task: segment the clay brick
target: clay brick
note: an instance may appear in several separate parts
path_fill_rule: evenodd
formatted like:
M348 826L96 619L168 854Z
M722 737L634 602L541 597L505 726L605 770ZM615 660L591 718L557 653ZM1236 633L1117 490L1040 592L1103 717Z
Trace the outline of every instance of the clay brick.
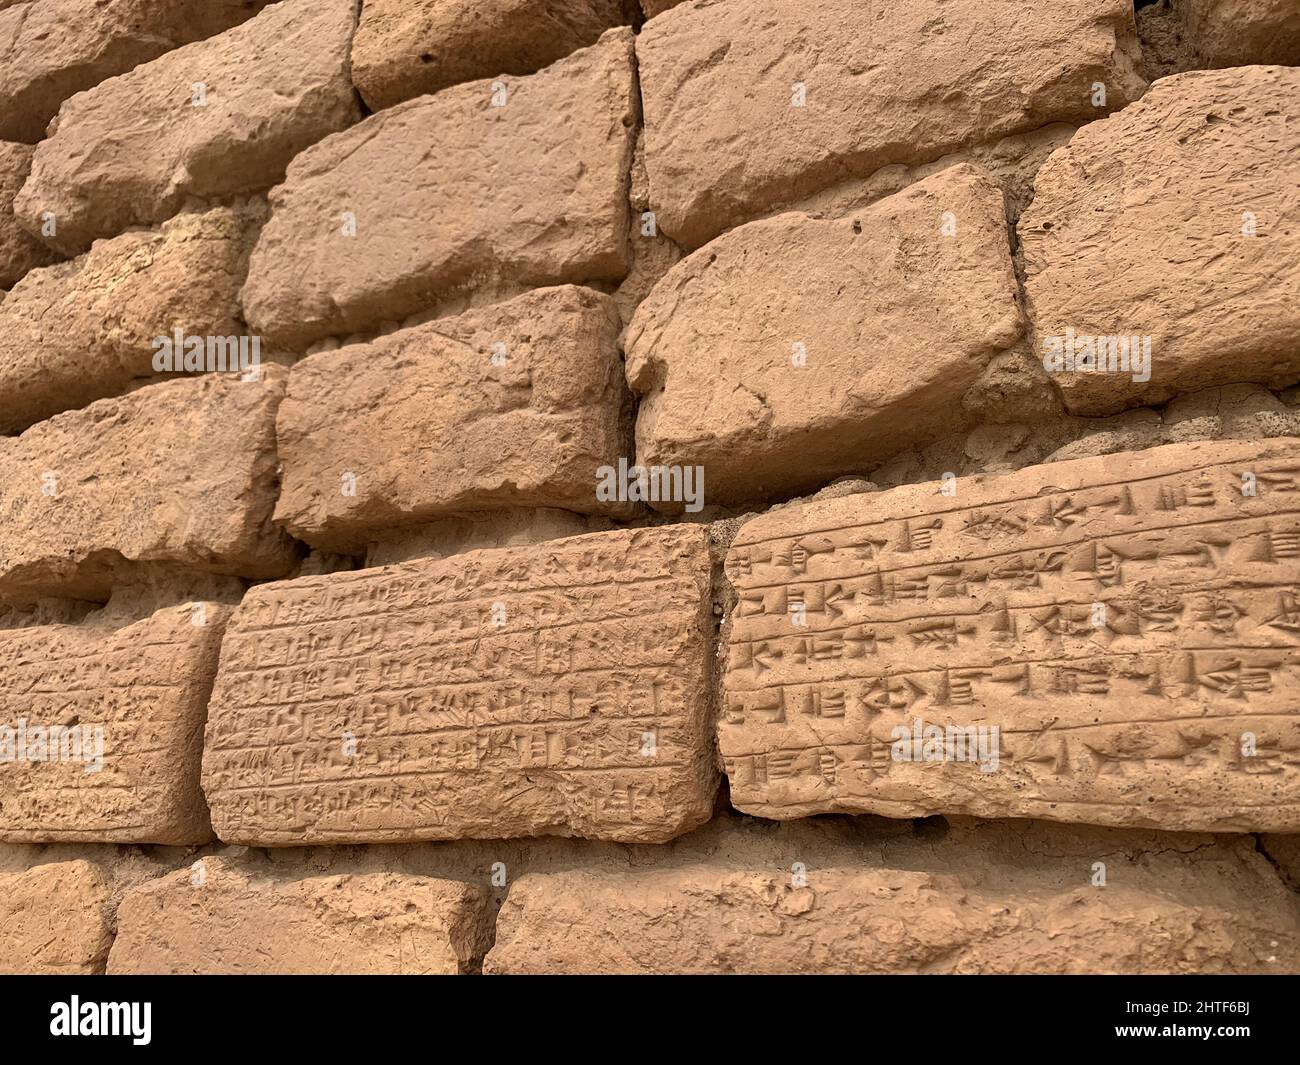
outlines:
M259 846L556 835L655 843L707 821L716 789L708 689L709 565L706 530L697 525L596 533L527 547L493 550L258 586L247 593L228 631L209 712L203 782L220 839Z
M810 856L818 841L809 831L748 840L733 831L714 852L599 863L553 872L528 872L513 883L498 919L495 944L484 961L485 974L1173 974L1294 972L1300 964L1300 927L1292 898L1267 866L1245 846L1166 834L1096 832L1075 841L1055 826L991 823L942 841L893 839L887 847L867 841ZM1092 885L1090 869L1105 857L1106 886Z
M211 830L198 779L207 696L215 674L222 631L230 609L217 603L187 604L165 608L128 625L94 615L79 624L51 625L0 631L0 840L11 842L92 842L192 844L211 840Z
M289 346L304 346L322 337L349 334L420 312L447 293L478 286L493 277L528 286L620 278L627 270L628 205L627 188L636 117L630 29L608 31L598 42L529 77L506 80L502 106L494 106L493 82L471 82L379 112L347 132L329 138L295 158L284 184L271 192L273 212L254 252L243 297L247 318L264 334ZM347 214L355 218L355 236L344 235Z
M1293 502L1300 485L1300 438L1189 443L1034 467L1000 477L961 478L946 495L933 483L791 507L746 523L736 537L725 564L739 601L731 617L720 742L735 808L780 820L827 812L870 812L898 818L944 813L1224 832L1300 830L1300 778L1293 765L1300 744L1297 573L1300 543Z
M0 138L31 142L39 141L64 100L182 45L219 33L255 15L268 0L38 0L9 8L0 15Z
M684 4L646 23L636 42L652 198L660 228L686 247L695 248L723 230L849 178L864 177L884 165L926 163L977 139L990 140L1057 122L1087 122L1138 97L1145 88L1131 0L1060 0L1044 7L1015 0L919 0L904 4L864 4L857 0L749 0L738 2ZM1096 82L1106 85L1106 108L1092 106ZM795 104L799 84L806 95L802 107Z
M94 239L116 235L132 224L155 224L176 213L188 197L216 199L266 188L282 178L290 159L317 140L358 120L360 112L348 73L348 59L356 15L355 0L286 0L216 37L184 46L67 100L35 154L31 174L13 205L21 224L39 236L43 213L55 216L56 234L41 239L69 255L85 251ZM202 105L196 105L195 83L205 86Z
M624 22L621 0L500 0L487 6L472 0L366 0L352 51L352 78L367 105L376 111L423 94L433 93L461 82L505 75L528 75L580 48L594 44L604 31Z
M703 247L670 270L637 310L626 337L628 381L642 399L637 418L637 461L643 465L704 465L707 502L737 502L813 488L951 426L963 395L992 354L1014 342L1022 328L1001 191L986 175L964 163L921 181L851 217L825 221L794 212L744 225ZM955 235L944 235L945 213L950 213Z
M173 563L208 572L265 579L284 575L296 557L290 540L270 523L275 495L274 419L286 376L280 367L267 364L259 382L212 375L161 383L50 418L15 438L0 438L0 596L20 600L54 595L104 601L113 583L152 563Z
M12 202L25 181L28 174L34 149L27 145L0 140L0 290L8 289L30 270L54 262L59 256L28 234L18 223L12 212Z
M136 230L97 244L76 260L29 272L0 304L0 433L16 433L49 416L125 390L134 380L154 376L155 337L172 337L178 329L188 336L240 337L248 332L240 319L238 296L257 226L244 212L220 208L203 213L184 213L153 231Z
M0 975L102 975L112 939L109 882L100 868L86 860L41 865L19 874L0 874Z
M224 975L255 974L397 974L454 975L463 972L487 949L489 929L487 889L452 881L397 873L366 873L294 878L251 872L220 858L204 857L189 868L148 883L126 894L118 910L118 932L108 963L109 974Z
M1227 67L1256 64L1300 65L1300 6L1293 0L1180 0L1178 7L1189 38L1201 62L1210 67Z
M1300 379L1300 230L1293 223L1295 190L1300 183L1300 69L1249 67L1213 72L1191 72L1161 79L1143 99L1107 121L1084 127L1037 173L1035 200L1018 222L1026 269L1026 288L1040 358L1070 338L1150 338L1149 371L1108 372L1052 372L1071 413L1102 415L1222 383L1253 382L1280 387Z
M592 290L571 286L533 291L508 302L396 332L365 345L351 345L308 357L293 368L285 401L279 409L277 435L284 487L274 516L296 536L315 546L356 550L382 530L487 507L555 507L590 513L605 508L596 500L597 469L626 455L622 417L627 399L618 347L619 315L613 300ZM354 495L344 495L342 485L351 473Z

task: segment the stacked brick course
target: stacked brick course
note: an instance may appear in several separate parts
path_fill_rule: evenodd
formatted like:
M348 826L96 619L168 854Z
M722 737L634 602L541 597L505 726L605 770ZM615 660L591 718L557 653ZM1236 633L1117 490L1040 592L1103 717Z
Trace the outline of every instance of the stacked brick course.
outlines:
M500 2L461 0L0 0L0 973L1298 972L1300 955L1300 22L1286 0L1059 0Z

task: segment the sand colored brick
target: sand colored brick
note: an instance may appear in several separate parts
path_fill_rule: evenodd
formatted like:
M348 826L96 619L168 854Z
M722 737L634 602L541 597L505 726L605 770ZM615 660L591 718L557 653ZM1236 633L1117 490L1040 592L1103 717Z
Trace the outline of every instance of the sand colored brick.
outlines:
M54 215L58 231L41 239L69 255L85 251L96 238L114 236L131 225L157 223L176 213L188 198L220 198L263 189L281 179L290 160L308 146L361 117L348 72L348 60L356 16L356 0L284 0L223 34L179 48L67 100L34 157L31 173L13 208L28 230L40 235L42 214Z
M1049 5L1028 5L1018 0L918 0L907 4L840 0L724 0L683 4L647 23L636 41L652 199L662 229L685 247L696 247L725 229L851 177L864 177L884 165L930 161L970 142L1031 130L1050 122L1087 122L1136 98L1144 89L1132 4L1127 0L1060 0ZM1106 86L1105 107L1093 106L1095 82Z
M1300 487L1300 440L1191 443L1041 466L998 477L963 478L948 485L925 484L777 510L742 527L725 564L737 597L726 639L728 660L718 738L736 808L777 820L825 812L870 812L898 818L944 813L1208 831L1292 831L1300 829L1300 783L1293 764L1300 745L1300 603L1297 582L1300 535L1293 504Z
M655 842L674 837L708 820L716 789L708 683L709 556L703 526L596 533L522 548L485 551L254 587L246 595L228 633L209 709L203 783L220 839L260 846L554 835Z
M282 343L301 346L326 336L351 334L422 311L442 295L501 279L524 286L620 279L627 270L628 182L636 119L631 30L616 28L599 41L528 77L467 83L384 110L301 154L271 197L273 213L254 252L243 300L248 319L259 331Z
M577 50L595 43L603 32L625 21L622 0L503 0L486 6L471 0L367 0L363 7L352 53L352 77L367 106L376 111L462 82L505 75L528 75Z
M29 145L0 140L0 290L8 289L30 270L54 262L58 257L56 253L26 232L19 224L13 213L12 202L24 183L29 172L34 149Z
M435 878L389 873L294 877L278 877L244 871L237 863L206 856L189 868L148 883L125 895L118 912L118 928L107 970L114 975L189 975L346 974L453 975L463 972L485 951L491 921L486 888Z
M237 300L259 220L255 213L223 207L200 213L184 213L151 231L135 230L96 244L91 251L71 261L31 271L16 284L0 307L0 433L14 434L54 414L124 391L133 382L154 376L155 338L173 338L177 329L186 337L246 337Z
M1213 385L1247 381L1281 387L1300 379L1300 231L1294 223L1300 177L1300 68L1256 66L1176 75L1159 80L1144 98L1110 119L1084 127L1042 167L1035 181L1035 200L1019 221L1029 308L1035 326L1037 356L1053 355L1073 336L1075 359L1087 357L1092 338L1128 338L1128 348L1143 351L1149 338L1150 371L1126 369L1118 342L1103 349L1107 372L1064 369L1051 373L1071 413L1107 414Z
M1089 832L1075 837L1055 826L995 823L960 828L941 841L898 838L826 846L812 824L802 823L779 835L733 831L709 848L525 875L512 885L498 920L495 944L484 962L486 974L939 974L1290 973L1300 964L1300 923L1287 890L1249 846L1166 834ZM1094 886L1089 869L1105 855L1106 887Z
M941 435L958 414L962 397L991 355L1015 341L1022 329L1001 190L984 174L965 164L941 172L852 216L828 221L793 212L745 225L706 245L671 269L637 310L626 337L628 381L641 398L637 419L637 461L644 465L703 465L706 501L734 503L815 488L844 473L860 471L913 440Z
M444 515L500 507L552 507L590 513L605 508L596 498L597 470L626 454L630 410L618 346L619 318L613 299L590 289L569 286L536 290L509 301L399 331L367 344L351 345L310 356L293 367L285 400L279 409L277 439L284 481L275 516L293 535L315 546L356 549L383 530L425 522Z
M1293 0L1180 0L1179 9L1188 37L1200 60L1207 66L1216 68L1258 64L1300 65L1300 6Z
M296 556L290 540L270 523L275 494L274 419L287 376L280 367L267 365L259 382L214 375L161 383L47 419L15 438L0 438L0 598L29 599L54 595L105 601L112 584L153 563L172 563L207 572L258 578L284 576Z
M109 882L98 866L85 860L40 865L22 873L0 874L0 975L93 975L103 973L112 939Z
M206 807L198 782L206 702L216 670L220 641L230 608L216 603L186 603L128 622L93 614L81 623L0 630L0 790L0 840L8 842L98 842L180 844L203 843L212 837Z
M64 100L105 80L156 58L173 48L217 34L255 15L268 0L31 0L0 12L0 138L31 142L39 141Z

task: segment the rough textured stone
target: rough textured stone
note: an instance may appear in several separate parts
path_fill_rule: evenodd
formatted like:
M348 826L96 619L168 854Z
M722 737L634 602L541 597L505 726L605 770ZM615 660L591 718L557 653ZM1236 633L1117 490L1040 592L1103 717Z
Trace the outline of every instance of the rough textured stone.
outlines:
M295 557L290 540L270 523L275 493L274 413L283 393L285 375L278 366L264 366L262 381L245 381L214 375L157 384L45 420L16 438L0 438L0 597L19 599L55 595L104 601L112 584L143 564L175 563L211 572L265 579L285 574Z
M204 857L193 866L149 883L125 895L118 912L118 933L108 963L109 974L223 975L264 974L389 974L454 975L465 971L489 944L488 902L486 889L446 880L389 873L323 876L288 879L252 874L221 858Z
M1294 0L1180 0L1179 8L1187 29L1188 36L1202 63L1211 67L1228 67L1252 64L1300 65L1300 5Z
M348 73L350 43L356 19L356 0L284 0L241 25L208 40L184 46L68 100L35 153L30 176L13 205L18 218L33 234L40 234L43 214L55 216L56 234L41 239L70 255L86 250L94 239L115 235L131 225L157 223L176 213L188 197L219 198L265 188L281 178L290 159L317 140L358 120L360 112ZM195 84L205 86L202 106L196 105Z
M864 176L886 164L927 162L974 140L1002 137L1057 121L1086 122L1106 112L1092 103L1095 82L1106 85L1108 109L1121 108L1145 88L1131 0L1058 0L1049 5L1028 5L1019 0L916 0L906 4L857 0L754 0L708 3L696 1L647 22L636 41L652 196L661 228L685 247L697 246L731 225L764 214L850 176ZM796 84L805 86L805 103L794 107Z
M718 784L709 735L712 713L707 689L710 567L706 531L701 525L593 533L521 549L493 550L253 587L228 630L208 718L203 781L220 839L260 846L558 834L627 841L662 842L707 820Z
M182 214L153 231L136 230L98 244L76 260L29 272L0 304L0 433L15 433L54 414L124 390L134 380L154 376L154 337L172 337L178 328L187 336L239 337L247 332L240 319L238 296L255 232L255 220L242 211L221 207L207 212Z
M0 975L93 975L102 973L112 940L108 882L101 870L89 861L78 861L42 865L22 873L0 875Z
M683 0L640 0L641 7L646 18L650 18L662 13L674 7L683 2Z
M268 0L34 0L0 12L0 138L31 142L39 141L64 100L111 77L122 74L177 47L219 33L255 15Z
M462 82L505 75L528 75L580 48L594 44L604 31L625 21L621 0L500 0L487 6L472 0L366 0L352 51L352 77L367 106L376 111Z
M608 519L551 508L508 508L488 511L473 511L431 521L412 528L387 533L367 545L365 564L369 567L406 561L419 557L442 558L472 550L522 546L609 529L612 524Z
M0 290L8 289L30 270L54 262L58 255L27 233L18 223L12 211L12 202L24 183L28 174L34 149L27 145L0 140Z
M628 381L642 399L637 418L637 461L643 465L704 465L707 501L732 502L813 488L952 424L962 396L991 354L1015 341L1022 328L1001 191L973 167L961 165L939 173L850 217L825 221L794 212L741 226L694 253L671 270L636 311L626 339ZM945 235L945 212L950 212L955 235Z
M825 812L871 812L899 818L948 813L1211 831L1300 830L1300 745L1297 565L1300 548L1293 503L1300 486L1300 439L1197 443L1032 468L1000 477L913 486L781 509L743 525L725 563L737 597L730 621L720 745L736 809L781 820Z
M484 963L485 974L689 974L866 973L874 974L1293 973L1300 970L1300 923L1294 898L1246 840L1081 829L1030 823L989 822L954 825L944 838L837 838L817 823L804 822L773 829L733 829L697 847L673 846L654 854L525 874L513 883L499 916L495 944Z
M568 287L537 290L507 302L399 331L368 344L347 346L308 357L293 368L286 398L279 411L277 436L284 484L275 515L294 535L315 546L356 550L381 530L414 524L452 513L506 506L558 507L587 513L609 508L596 498L597 470L626 454L623 416L628 405L617 344L620 322L613 299L589 289ZM353 495L342 492L350 473Z
M1133 372L1054 372L1069 410L1081 414L1106 414L1212 385L1248 381L1280 387L1300 379L1300 230L1294 223L1300 177L1300 69L1273 67L1248 67L1222 71L1185 73L1160 80L1142 100L1105 121L1084 127L1038 172L1035 200L1019 221L1028 299L1041 355L1070 328L1076 337L1150 337L1150 380L1142 383Z
M230 609L217 603L187 604L165 608L132 623L96 615L76 625L50 625L0 631L0 806L0 841L189 844L205 842L212 835L199 778L206 701L216 670L220 640Z
M636 117L630 29L605 33L600 41L527 78L507 79L503 105L493 106L493 82L471 82L388 109L302 153L292 164L285 182L271 193L273 213L254 252L243 299L248 318L263 333L290 346L360 331L384 321L399 321L431 304L437 295L478 285L496 275L527 286L615 278L626 272L628 225L627 185ZM355 236L345 236L347 214L355 217Z

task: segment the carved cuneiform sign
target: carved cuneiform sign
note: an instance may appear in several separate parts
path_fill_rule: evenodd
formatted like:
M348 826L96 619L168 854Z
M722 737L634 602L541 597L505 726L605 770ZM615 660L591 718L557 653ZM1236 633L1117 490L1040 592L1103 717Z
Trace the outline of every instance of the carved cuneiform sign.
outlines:
M710 569L706 529L686 526L598 533L538 544L261 585L248 592L230 626L209 711L203 781L219 838L259 846L570 834L621 841L665 841L708 820L717 788L708 664Z
M214 602L167 607L143 619L115 626L108 620L0 630L0 842L102 842L183 845L207 842L213 837L199 781L206 701L216 670L223 627L232 608Z
M733 805L751 814L783 820L824 812L869 812L898 818L946 813L1194 830L1300 831L1300 439L1206 442L1050 464L1006 475L915 486L781 509L742 526L725 565L737 598L726 626L727 658L719 735Z

